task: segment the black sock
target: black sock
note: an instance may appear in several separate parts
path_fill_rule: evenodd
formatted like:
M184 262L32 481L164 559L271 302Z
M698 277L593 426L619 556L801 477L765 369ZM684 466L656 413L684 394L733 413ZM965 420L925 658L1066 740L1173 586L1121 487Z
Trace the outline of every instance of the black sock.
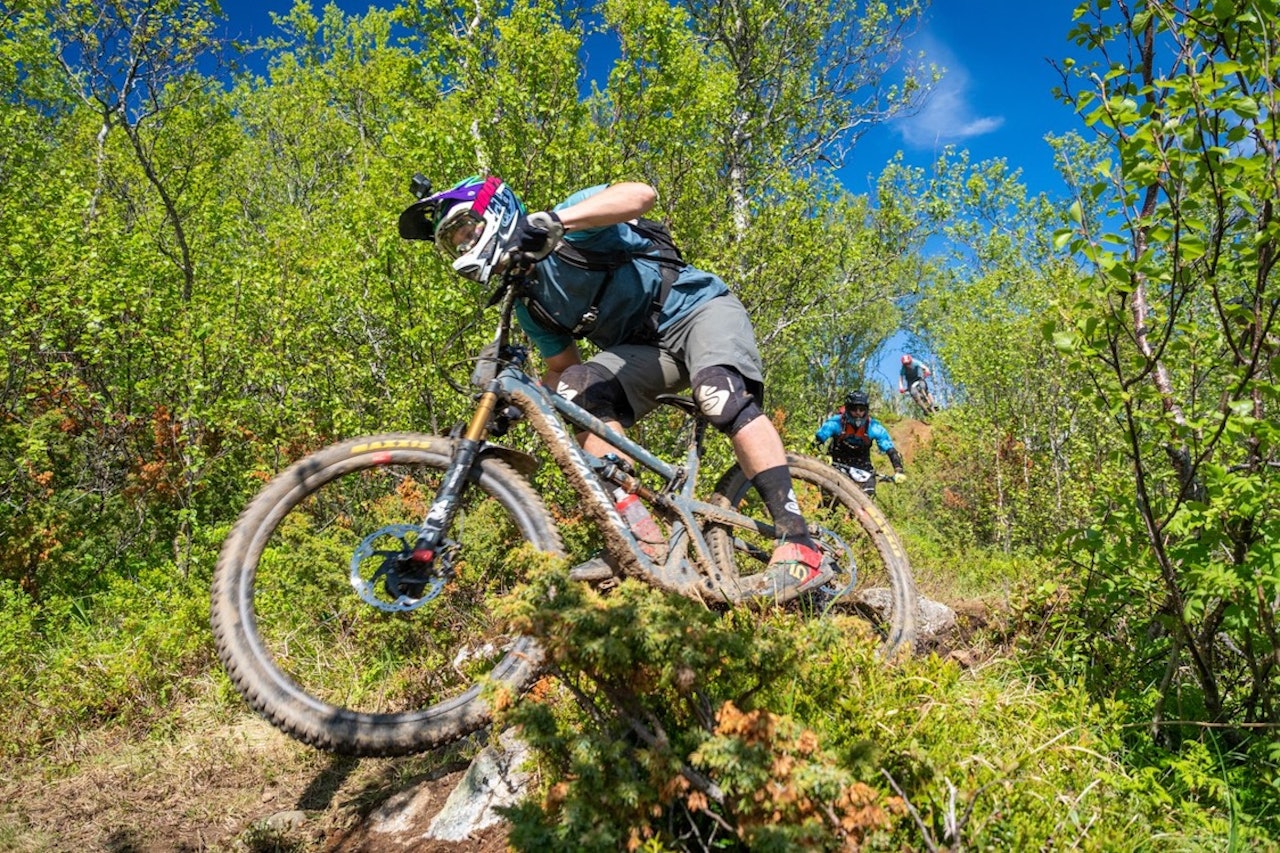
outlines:
M816 547L808 531L808 526L796 503L788 466L782 465L762 471L752 478L752 483L764 501L778 532L783 539L811 547Z

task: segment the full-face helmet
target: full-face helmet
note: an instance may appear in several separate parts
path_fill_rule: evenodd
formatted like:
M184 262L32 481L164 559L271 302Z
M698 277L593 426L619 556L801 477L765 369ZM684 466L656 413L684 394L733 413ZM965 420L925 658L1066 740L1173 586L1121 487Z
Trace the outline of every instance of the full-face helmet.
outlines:
M901 357L901 362L903 366L910 366L913 361L912 356L908 354L903 354Z
M483 283L494 274L510 243L524 209L515 193L497 176L482 177L472 176L446 190L424 198L423 215L428 226L422 237L434 240L437 247L451 262L454 270L466 278Z
M869 414L869 397L864 391L854 391L847 394L845 398L844 415L855 428L861 428L867 421Z

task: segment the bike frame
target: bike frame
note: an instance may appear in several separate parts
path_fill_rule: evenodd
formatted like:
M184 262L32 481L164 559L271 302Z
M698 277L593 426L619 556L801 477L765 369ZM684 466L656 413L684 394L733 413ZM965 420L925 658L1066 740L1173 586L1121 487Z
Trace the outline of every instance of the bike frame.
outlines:
M642 576L648 583L680 594L731 603L742 598L736 584L722 577L698 522L714 521L775 536L773 525L696 497L706 422L696 419L683 466L671 464L533 378L523 368L528 356L525 347L508 345L517 286L507 280L493 350L494 376L477 384L482 390L470 421L456 443L454 457L419 533L420 547L436 549L450 525L473 467L486 455L516 452L488 442L495 416L503 403L515 406L539 434L563 474L585 502L585 510L599 524L609 557L628 575ZM674 518L667 559L660 565L647 556L615 508L602 475ZM564 424L596 436L663 480L663 487L657 491L645 487L611 461L586 453ZM692 547L692 561L685 558Z
M847 463L837 462L833 460L831 466L851 481L866 494L874 499L875 493L875 483L895 482L893 476L883 474L876 470L873 465L869 470ZM862 472L865 476L860 478L854 471ZM869 482L872 488L866 488Z

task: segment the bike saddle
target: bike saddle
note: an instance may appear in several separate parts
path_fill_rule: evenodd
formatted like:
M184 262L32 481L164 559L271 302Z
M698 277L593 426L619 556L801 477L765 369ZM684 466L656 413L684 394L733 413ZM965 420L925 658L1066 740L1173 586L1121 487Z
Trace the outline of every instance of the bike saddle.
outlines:
M700 410L694 400L690 397L681 395L669 394L658 394L654 399L661 404L668 404L680 409L691 416L696 416L700 414Z

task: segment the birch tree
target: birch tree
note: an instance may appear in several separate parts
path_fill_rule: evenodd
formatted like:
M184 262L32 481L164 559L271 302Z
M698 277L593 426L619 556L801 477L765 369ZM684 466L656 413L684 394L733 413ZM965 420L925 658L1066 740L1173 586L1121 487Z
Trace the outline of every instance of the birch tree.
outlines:
M1275 267L1280 241L1275 205L1280 195L1280 102L1275 68L1280 56L1280 31L1274 2L1198 3L1142 0L1086 3L1077 10L1076 45L1091 51L1087 62L1063 62L1064 92L1110 152L1084 184L1059 243L1091 261L1095 275L1077 301L1063 306L1054 341L1089 369L1093 400L1115 431L1131 476L1107 491L1108 514L1085 544L1093 562L1095 614L1104 637L1120 635L1137 650L1122 662L1098 648L1120 678L1150 678L1159 688L1151 712L1153 732L1174 741L1181 729L1166 720L1192 718L1242 726L1280 719L1280 644L1276 629L1280 598L1280 476L1276 321L1280 306ZM1140 661L1159 661L1160 671L1147 674Z

